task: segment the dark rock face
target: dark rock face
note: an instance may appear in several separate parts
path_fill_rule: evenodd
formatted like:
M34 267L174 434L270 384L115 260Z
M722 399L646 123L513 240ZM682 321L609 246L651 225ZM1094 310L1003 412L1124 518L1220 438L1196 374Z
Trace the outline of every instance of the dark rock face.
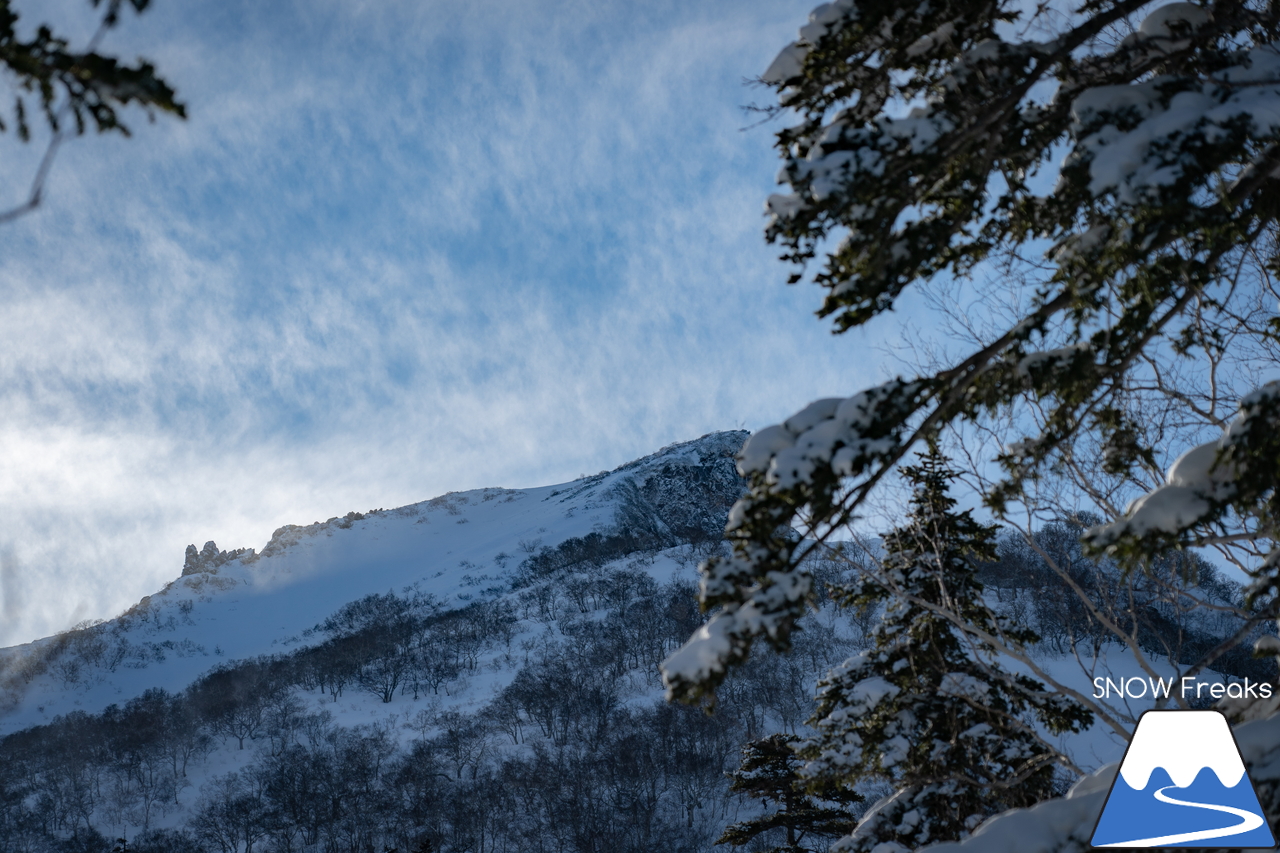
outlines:
M729 510L745 490L745 482L737 473L735 457L749 434L745 430L709 434L695 441L677 445L625 467L637 469L635 475L616 487L622 502L615 518L619 527L669 543L714 541L722 538Z
M603 500L614 505L613 523L583 536L566 539L553 547L546 547L522 562L514 582L518 587L561 571L602 565L638 552L653 551L686 543L718 542L722 537L730 508L745 490L745 481L737 474L735 456L749 434L744 431L714 433L690 442L676 444L614 470L577 481L570 490L553 492L550 498ZM612 483L602 493L595 492L606 479Z

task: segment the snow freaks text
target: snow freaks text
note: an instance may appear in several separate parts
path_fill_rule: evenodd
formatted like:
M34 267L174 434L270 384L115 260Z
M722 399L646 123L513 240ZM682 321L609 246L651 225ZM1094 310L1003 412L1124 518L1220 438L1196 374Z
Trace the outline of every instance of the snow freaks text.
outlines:
M1182 699L1259 698L1266 699L1272 697L1273 685L1255 682L1248 679L1228 683L1199 681L1190 675L1180 679L1139 676L1115 679L1101 676L1093 679L1093 698L1169 698L1176 684Z

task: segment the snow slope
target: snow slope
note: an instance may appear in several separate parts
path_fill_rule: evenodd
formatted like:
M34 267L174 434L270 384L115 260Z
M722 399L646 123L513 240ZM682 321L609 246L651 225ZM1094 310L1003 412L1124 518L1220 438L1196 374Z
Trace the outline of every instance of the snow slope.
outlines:
M485 489L449 494L396 509L354 513L305 526L288 525L277 530L261 552L220 552L206 546L203 560L188 553L187 573L117 618L93 628L0 650L0 735L30 727L77 709L94 713L159 685L177 692L218 663L291 650L309 641L305 633L345 604L370 594L413 588L451 608L507 593L519 562L538 549L613 527L624 517L629 526L646 526L659 536L695 529L718 535L734 489L733 457L747 433L721 432L672 446L620 468L565 484L524 490Z
M508 594L520 561L544 548L620 525L644 528L677 544L693 529L717 540L738 485L733 458L748 434L724 431L672 446L613 470L565 484L522 490L492 488L449 494L395 509L354 513L305 526L288 525L277 530L262 550L188 552L186 574L118 617L99 626L0 650L0 737L76 710L97 713L159 686L176 693L219 663L290 651L324 639L310 630L344 605L369 594L414 589L451 608ZM1055 678L1087 695L1094 675L1128 678L1145 675L1135 661L1117 648L1086 674L1074 658L1045 656L1039 664ZM1082 768L1091 769L1121 758L1125 741L1102 725L1062 743ZM660 582L693 568L661 557L648 568ZM1154 703L1139 700L1126 703L1125 711L1135 718ZM1161 677L1175 674L1161 666Z

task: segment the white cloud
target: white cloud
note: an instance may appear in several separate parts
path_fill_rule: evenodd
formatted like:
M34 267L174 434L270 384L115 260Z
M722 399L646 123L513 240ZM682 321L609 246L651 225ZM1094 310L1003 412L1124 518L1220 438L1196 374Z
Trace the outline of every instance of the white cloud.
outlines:
M87 617L111 616L178 573L186 543L261 547L274 527L486 485L525 486L570 479L714 429L764 425L818 396L850 392L872 380L856 339L831 339L811 290L783 288L785 272L762 241L760 205L775 170L767 128L744 132L739 103L766 96L741 87L793 33L808 4L713 4L357 3L338 1L301 4L159 3L107 43L127 56L144 51L176 82L193 116L187 124L136 122L136 139L77 139L58 161L46 207L2 232L7 248L0 262L0 513L0 644L23 641ZM15 186L23 165L0 165L3 186Z

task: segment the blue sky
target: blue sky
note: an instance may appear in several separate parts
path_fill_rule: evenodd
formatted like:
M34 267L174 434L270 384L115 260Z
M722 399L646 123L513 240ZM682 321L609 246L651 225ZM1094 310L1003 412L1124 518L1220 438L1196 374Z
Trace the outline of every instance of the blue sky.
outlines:
M63 148L39 212L0 230L0 513L0 646L25 641L89 618L109 617L178 575L187 543L261 547L276 527L483 486L530 486L573 479L709 431L774 423L816 397L848 394L884 377L883 339L857 333L835 338L813 315L819 294L783 284L788 271L762 239L762 205L777 170L769 126L750 129L742 104L767 101L769 92L746 87L802 24L812 2L451 2L330 0L260 3L157 0L143 17L128 16L103 49L153 59L189 107L186 123L133 116L134 139L82 138ZM17 3L28 24L48 19L83 39L93 21L86 0ZM19 199L41 150L5 137L0 187L5 203Z

